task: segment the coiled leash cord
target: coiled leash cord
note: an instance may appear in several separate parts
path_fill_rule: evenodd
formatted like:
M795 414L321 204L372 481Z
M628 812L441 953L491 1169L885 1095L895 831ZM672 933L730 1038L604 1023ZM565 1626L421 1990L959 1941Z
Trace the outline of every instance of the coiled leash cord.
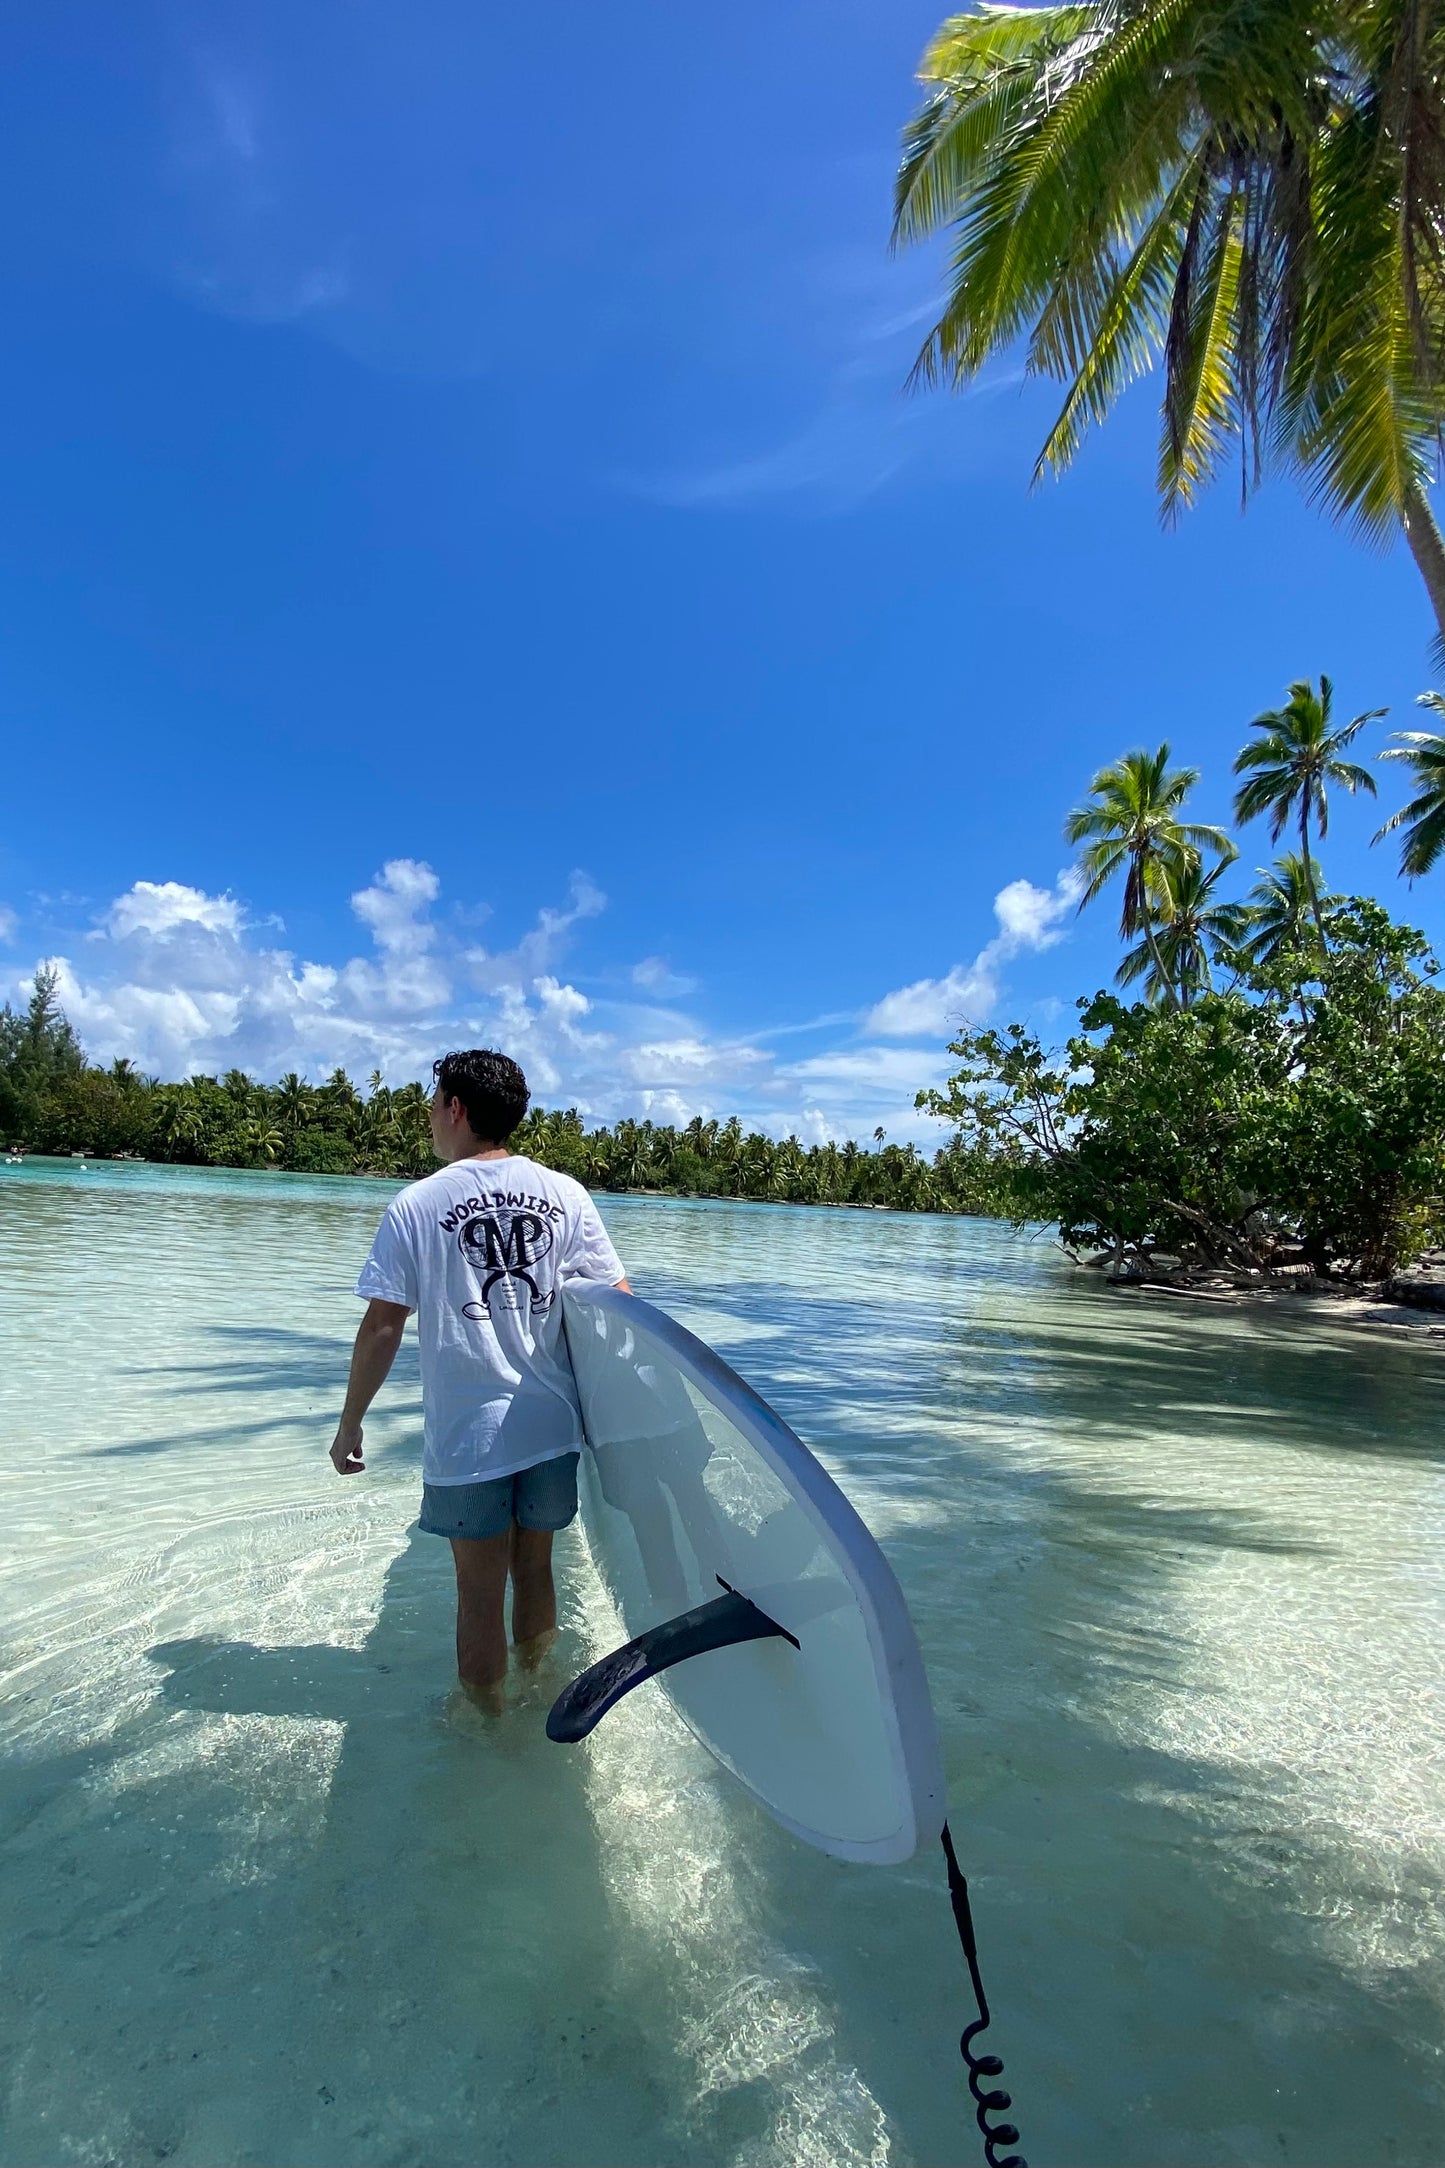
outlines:
M980 1973L966 1879L959 1866L947 1821L942 1828L942 1844L946 1860L950 1900L980 2014L977 2020L966 2027L960 2038L960 2052L968 2068L970 2090L976 2105L976 2119L984 2140L985 2157L989 2168L1027 2168L1027 2162L1016 2152L999 2157L996 2147L1017 2145L1020 2133L1012 2123L989 2124L988 2116L1011 2107L1011 2095L1000 2087L984 2091L979 2080L999 2077L1003 2071L1003 2060L995 2054L974 2055L972 2043L990 2024L990 2013Z

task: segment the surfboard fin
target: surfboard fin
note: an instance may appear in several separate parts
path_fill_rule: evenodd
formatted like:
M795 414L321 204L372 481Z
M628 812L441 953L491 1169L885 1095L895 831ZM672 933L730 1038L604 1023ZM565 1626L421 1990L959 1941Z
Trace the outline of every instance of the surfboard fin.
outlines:
M718 1576L726 1594L657 1625L595 1663L573 1680L553 1703L546 1722L547 1737L558 1743L574 1743L586 1737L610 1708L636 1686L679 1663L704 1652L755 1639L781 1636L797 1648L796 1638Z

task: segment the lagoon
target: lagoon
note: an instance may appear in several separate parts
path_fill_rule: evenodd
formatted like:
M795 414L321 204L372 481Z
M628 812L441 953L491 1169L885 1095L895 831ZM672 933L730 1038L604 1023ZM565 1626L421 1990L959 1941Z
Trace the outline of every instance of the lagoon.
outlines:
M888 1870L847 1866L797 1846L718 1775L651 1688L631 1697L575 1752L544 1740L545 1700L617 1630L575 1536L558 1546L565 1623L556 1679L491 1729L449 1713L451 1581L446 1547L414 1532L420 1437L413 1341L369 1422L367 1475L343 1485L325 1461L358 1309L349 1289L391 1184L132 1165L33 1161L0 1169L0 1728L0 2162L768 2164L798 2168L977 2161L955 2037L972 2012L936 1854ZM913 1608L943 1734L954 1830L972 1887L995 2028L1029 2159L1069 2164L1438 2162L1445 2119L1445 1345L1362 1334L1326 1321L1112 1296L1038 1240L975 1221L621 1196L601 1203L635 1285L725 1352L817 1450L881 1539Z

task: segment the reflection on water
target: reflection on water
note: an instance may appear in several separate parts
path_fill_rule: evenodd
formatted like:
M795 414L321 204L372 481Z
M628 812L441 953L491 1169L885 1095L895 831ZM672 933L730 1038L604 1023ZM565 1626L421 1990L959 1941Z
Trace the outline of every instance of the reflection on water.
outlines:
M798 1847L724 1782L650 1687L624 1701L583 1749L552 1748L540 1728L549 1693L617 1631L576 1544L562 1547L568 1616L556 1673L496 1726L447 1717L450 1574L444 1546L411 1535L420 1444L413 1342L368 1432L367 1476L343 1486L324 1461L356 1310L347 1290L387 1193L384 1184L36 1163L0 1171L3 1774L0 1867L0 2161L934 2163L975 2159L954 2046L967 1995L936 1861L856 1869ZM1436 1346L1108 1295L1034 1244L978 1224L653 1200L603 1201L635 1285L717 1344L819 1451L878 1533L905 1586L929 1666L1009 2082L1035 2163L1438 2161L1445 1863L1441 1642L1445 1362Z

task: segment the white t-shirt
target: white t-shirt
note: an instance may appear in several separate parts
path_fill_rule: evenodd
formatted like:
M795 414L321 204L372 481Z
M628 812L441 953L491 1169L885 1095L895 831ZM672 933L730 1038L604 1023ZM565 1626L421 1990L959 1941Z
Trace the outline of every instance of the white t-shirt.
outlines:
M454 1162L402 1191L388 1208L356 1286L358 1296L405 1305L417 1312L425 1434L423 1476L428 1484L453 1485L499 1478L581 1447L583 1436L577 1396L563 1336L559 1289L573 1279L618 1282L624 1270L590 1195L579 1183L519 1156Z

